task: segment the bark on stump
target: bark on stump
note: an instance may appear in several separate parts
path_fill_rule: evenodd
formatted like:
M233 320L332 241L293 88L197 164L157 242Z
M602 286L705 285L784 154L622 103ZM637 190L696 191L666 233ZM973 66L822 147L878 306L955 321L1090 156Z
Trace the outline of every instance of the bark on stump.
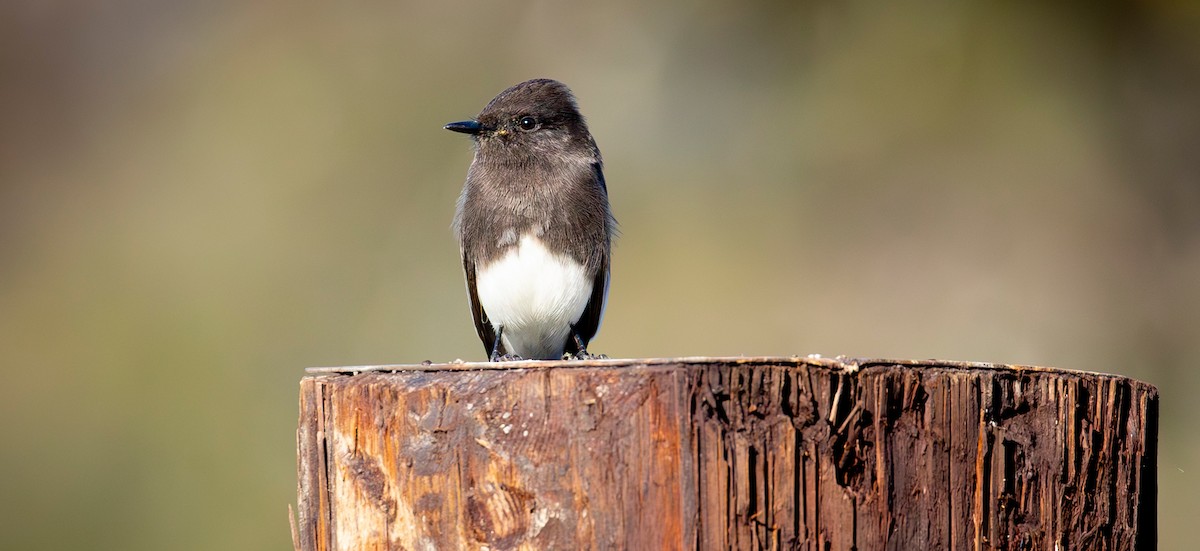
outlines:
M300 384L298 547L305 550L430 549L801 549L824 550L925 549L1148 550L1156 547L1156 453L1158 394L1152 385L1112 375L977 363L803 358L686 358L312 369Z

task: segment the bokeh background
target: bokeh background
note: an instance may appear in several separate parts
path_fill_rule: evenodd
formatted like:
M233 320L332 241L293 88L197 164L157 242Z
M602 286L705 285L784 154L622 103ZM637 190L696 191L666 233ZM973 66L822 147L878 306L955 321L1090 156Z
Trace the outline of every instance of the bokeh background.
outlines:
M1055 5L1039 2L602 2L369 2L329 3L134 0L111 2L7 2L0 6L0 362L0 549L290 549L286 506L295 501L296 386L304 367L484 358L470 322L450 220L471 153L469 141L440 127L474 115L497 91L529 77L555 77L573 87L605 156L610 194L622 228L606 325L592 348L615 357L810 354L978 360L1111 372L1150 381L1162 390L1160 521L1162 549L1189 548L1200 501L1200 81L1200 4L1189 0L1117 1Z

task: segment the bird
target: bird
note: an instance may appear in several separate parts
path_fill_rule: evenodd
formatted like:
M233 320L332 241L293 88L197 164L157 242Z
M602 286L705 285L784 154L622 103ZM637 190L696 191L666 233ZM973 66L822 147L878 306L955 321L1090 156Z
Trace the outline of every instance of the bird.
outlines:
M491 361L600 358L586 349L602 323L609 288L611 249L617 226L611 210L601 155L570 88L556 80L540 78L518 83L497 94L474 119L446 124L445 129L471 136L475 151L457 205L452 227L459 244L470 309L478 335Z

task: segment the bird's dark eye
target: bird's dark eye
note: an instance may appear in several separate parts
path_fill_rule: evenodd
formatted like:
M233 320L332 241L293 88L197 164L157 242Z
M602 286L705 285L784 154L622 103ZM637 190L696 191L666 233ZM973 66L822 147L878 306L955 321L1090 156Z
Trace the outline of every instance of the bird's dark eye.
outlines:
M518 122L519 127L521 130L528 131L534 130L538 126L538 122L536 118L530 116L526 116L521 118Z

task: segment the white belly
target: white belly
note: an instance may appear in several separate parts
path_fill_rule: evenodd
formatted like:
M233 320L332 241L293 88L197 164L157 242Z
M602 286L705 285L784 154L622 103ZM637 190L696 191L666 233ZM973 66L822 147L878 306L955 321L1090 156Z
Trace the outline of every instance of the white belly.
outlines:
M527 359L560 359L572 325L578 322L590 298L593 284L582 265L568 256L551 253L534 235L525 235L505 256L477 270L476 289L480 304L495 329L503 327L502 342L507 351Z

